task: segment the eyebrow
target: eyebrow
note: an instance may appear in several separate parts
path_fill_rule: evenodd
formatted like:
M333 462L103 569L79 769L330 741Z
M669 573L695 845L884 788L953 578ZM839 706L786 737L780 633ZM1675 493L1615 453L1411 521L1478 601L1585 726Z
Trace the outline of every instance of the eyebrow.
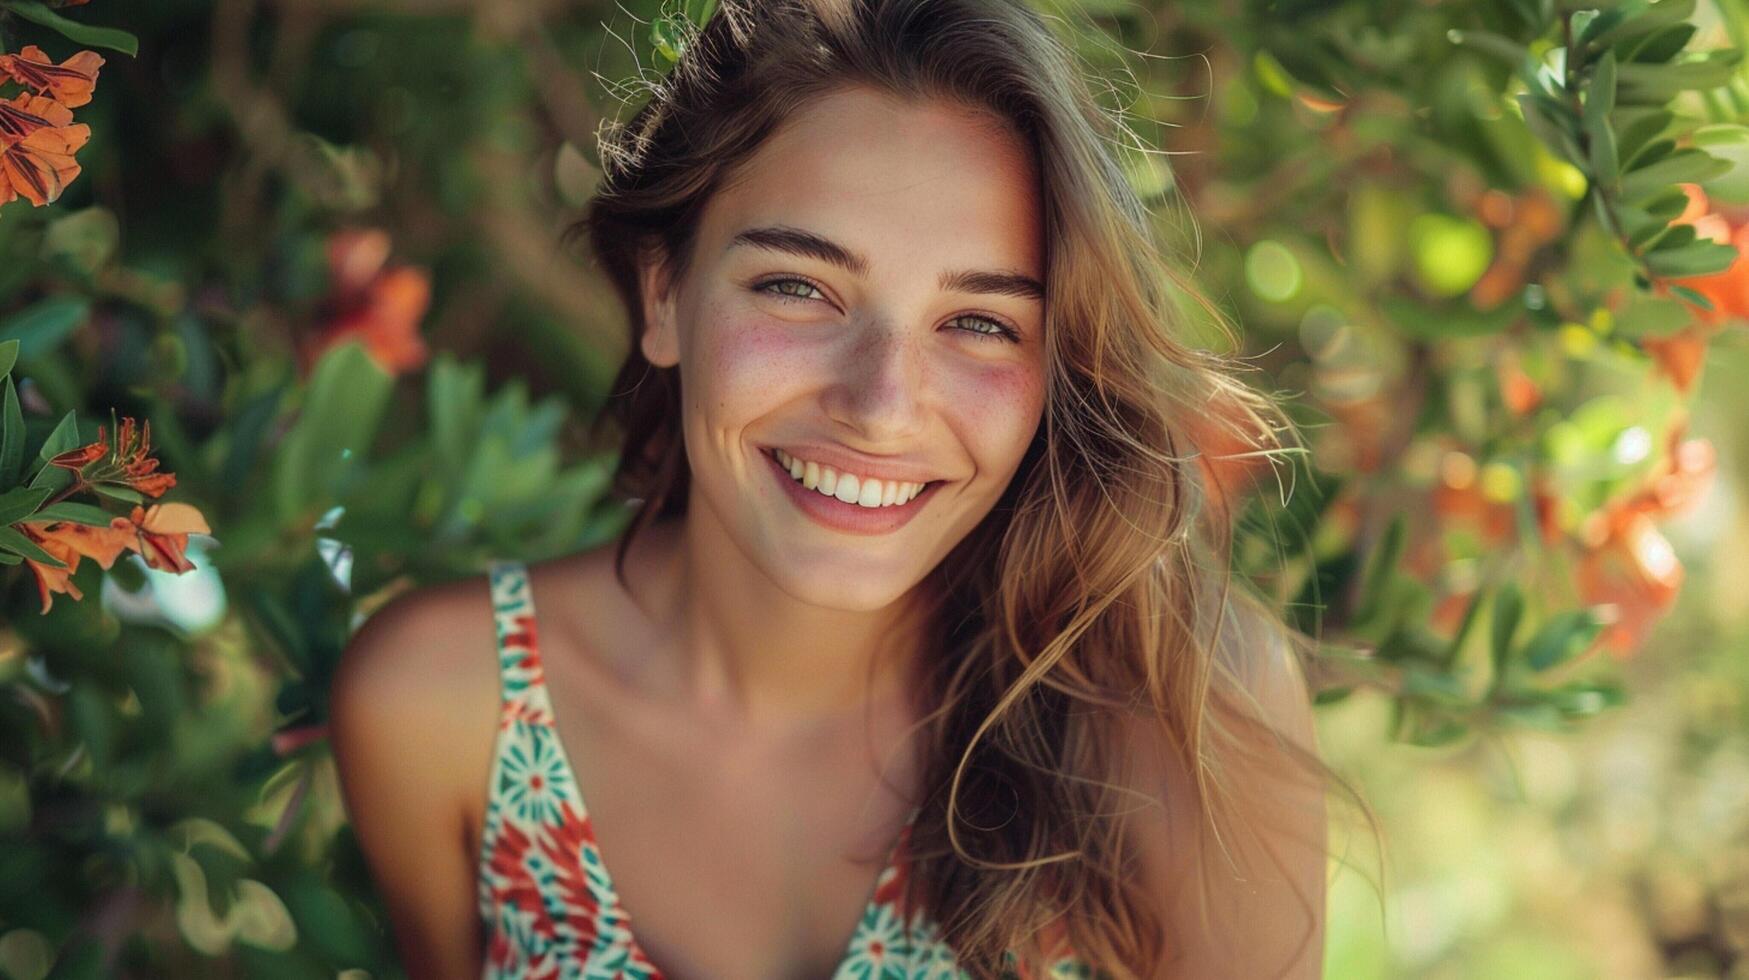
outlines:
M746 246L781 252L820 260L860 277L866 277L870 263L865 257L821 235L791 226L774 225L747 229L733 236L725 250ZM1017 272L1002 270L960 270L941 274L939 285L944 289L971 293L1003 295L1043 301L1045 286L1036 278Z

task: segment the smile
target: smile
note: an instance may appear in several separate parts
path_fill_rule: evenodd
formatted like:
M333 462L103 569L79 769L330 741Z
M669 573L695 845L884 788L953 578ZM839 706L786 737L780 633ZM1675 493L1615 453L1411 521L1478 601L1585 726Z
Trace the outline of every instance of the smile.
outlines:
M827 528L853 534L888 534L907 524L933 496L943 481L920 483L863 478L799 459L782 450L775 449L762 452L787 495L806 515Z
M807 489L814 490L843 502L869 508L901 506L917 496L926 487L925 483L878 479L840 471L830 466L795 457L780 449L773 449L773 454L779 464L787 469L789 475Z

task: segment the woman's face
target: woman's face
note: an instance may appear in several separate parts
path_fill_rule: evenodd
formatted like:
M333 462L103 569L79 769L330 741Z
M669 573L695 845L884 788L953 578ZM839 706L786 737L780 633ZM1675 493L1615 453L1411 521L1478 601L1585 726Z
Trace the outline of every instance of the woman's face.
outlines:
M641 345L652 364L680 367L686 450L693 478L688 520L715 521L745 559L792 597L815 605L858 612L883 608L905 594L987 515L1012 479L1042 419L1045 375L1042 224L1036 169L1023 142L981 117L946 103L907 104L858 87L818 98L769 138L734 182L717 193L702 214L691 267L666 300L653 270L645 270L644 300L650 324ZM830 496L791 477L773 451L799 459L804 479L829 467L838 474ZM928 483L919 497L898 506L864 507L900 499L898 483Z

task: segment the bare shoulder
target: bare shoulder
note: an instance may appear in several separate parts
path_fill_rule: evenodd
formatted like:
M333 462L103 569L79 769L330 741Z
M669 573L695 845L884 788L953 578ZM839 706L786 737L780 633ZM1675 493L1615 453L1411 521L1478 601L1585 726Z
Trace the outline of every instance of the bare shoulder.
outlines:
M1166 956L1154 978L1311 978L1321 976L1328 841L1323 775L1319 769L1311 694L1289 639L1265 611L1238 601L1229 609L1215 653L1199 783L1197 768L1159 727L1138 722L1128 728L1132 786L1161 805L1139 808L1129 816L1143 871L1166 929Z
M398 732L395 737L437 748L436 740L479 734L478 730L458 723L465 718L480 717L489 731L497 692L494 625L488 585L483 574L402 592L369 615L350 638L330 691L335 723L370 722L370 729L386 730L403 724L416 727Z
M402 593L377 610L353 633L330 687L330 738L349 820L391 920L403 967L412 975L444 978L478 976L480 939L474 901L476 868L466 845L466 802L485 784L498 695L497 668L489 589L482 575Z

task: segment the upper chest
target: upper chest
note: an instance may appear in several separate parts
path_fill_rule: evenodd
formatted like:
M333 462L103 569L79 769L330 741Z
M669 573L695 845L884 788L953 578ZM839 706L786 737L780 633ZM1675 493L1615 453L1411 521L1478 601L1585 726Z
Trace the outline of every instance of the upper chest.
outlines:
M911 786L914 770L897 737L900 719L877 714L780 745L737 744L628 690L605 666L599 643L614 643L613 621L603 617L586 631L540 605L541 582L534 585L540 650L558 741L586 810L599 857L639 945L671 980L703 977L824 979L838 967L910 804L902 789ZM478 863L488 789L483 771L465 809L468 852Z

